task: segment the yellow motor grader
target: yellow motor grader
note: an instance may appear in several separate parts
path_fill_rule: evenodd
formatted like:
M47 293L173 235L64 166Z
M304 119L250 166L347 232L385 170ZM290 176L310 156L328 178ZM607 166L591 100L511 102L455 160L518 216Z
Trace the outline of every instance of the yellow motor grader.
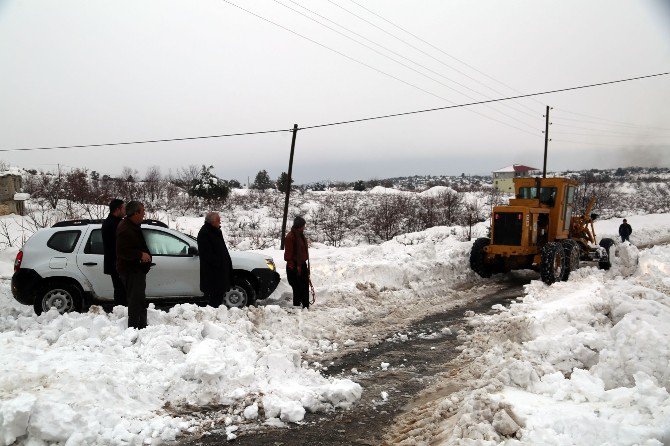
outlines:
M596 245L593 221L597 216L591 213L594 202L593 198L582 215L575 215L575 200L577 181L566 178L514 178L515 198L509 200L509 204L493 207L491 219L491 238L479 238L474 242L470 256L470 267L482 277L489 277L493 274L522 269L533 269L539 271L543 281L548 284L568 279L570 272L580 267L580 261L597 261L600 269L607 269L611 266L609 252L614 240L606 238Z

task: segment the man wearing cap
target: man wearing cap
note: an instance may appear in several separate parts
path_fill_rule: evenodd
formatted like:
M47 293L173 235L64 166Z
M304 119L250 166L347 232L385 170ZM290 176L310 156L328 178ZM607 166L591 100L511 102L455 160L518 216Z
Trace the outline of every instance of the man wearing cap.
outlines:
M287 279L293 290L293 305L305 308L309 308L309 282L310 278L308 244L304 234L304 230L306 223L304 218L297 216L294 220L291 230L285 237L285 246L284 259L287 263Z
M623 219L623 223L620 225L619 230L619 235L621 236L622 242L622 243L628 241L629 241L630 243L629 238L632 232L632 227L628 224L626 219Z

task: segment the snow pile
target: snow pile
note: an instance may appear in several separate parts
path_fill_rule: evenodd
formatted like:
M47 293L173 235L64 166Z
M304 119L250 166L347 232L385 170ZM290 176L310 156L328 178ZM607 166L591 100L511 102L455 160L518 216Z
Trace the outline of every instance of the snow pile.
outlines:
M37 439L53 442L120 444L140 440L148 444L174 440L179 433L190 428L194 422L179 416L181 406L228 405L240 408L239 422L261 416L291 422L302 421L306 411L321 411L348 407L361 396L361 386L347 379L327 379L302 363L300 354L312 346L301 329L303 313L292 314L276 306L236 310L202 308L192 305L179 305L167 312L149 310L149 328L141 331L127 329L126 311L118 306L112 314L93 311L86 314L59 315L55 310L37 317L28 310L17 316L13 311L0 317L0 357L5 359L0 366L0 445L10 445L17 439Z
M230 439L236 435L231 426L257 419L270 424L301 421L307 412L347 408L361 396L361 386L347 379L323 378L320 366L309 367L302 358L329 354L343 346L363 348L369 340L370 330L383 330L451 303L444 290L475 277L468 267L469 243L457 240L451 228L434 228L377 246L312 249L313 280L318 292L317 303L309 312L269 304L290 305L289 286L283 281L266 306L231 310L179 305L166 312L149 310L149 328L139 331L127 329L126 311L118 307L111 315L95 310L85 314L57 315L54 311L36 317L30 307L18 304L11 296L8 282L0 283L0 357L13 359L0 364L0 431L5 435L0 444L11 444L16 438L79 443L100 441L115 445L124 441L169 442L182 432L199 427L184 408L220 405L234 407L234 417L228 426ZM9 275L15 252L3 252L0 269ZM282 252L270 252L283 270ZM370 323L354 324L369 318Z
M460 399L447 398L440 403L439 410L449 420L441 424L442 444L473 444L494 445L506 440L506 444L557 445L630 444L662 445L670 443L670 300L669 291L670 247L662 246L640 253L638 270L629 278L623 278L615 266L608 272L587 268L575 271L568 282L547 286L538 281L531 282L524 300L495 316L477 316L470 321L475 331L467 337L464 357L473 359L477 388Z

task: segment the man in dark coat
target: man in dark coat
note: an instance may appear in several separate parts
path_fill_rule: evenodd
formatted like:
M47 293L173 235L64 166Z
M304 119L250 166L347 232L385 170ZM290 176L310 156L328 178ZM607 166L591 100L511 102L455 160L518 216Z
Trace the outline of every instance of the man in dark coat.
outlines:
M231 288L232 284L233 270L231 257L225 243L221 229L221 219L219 214L215 212L211 212L206 215L204 224L198 234L197 239L200 263L200 288L207 299L209 305L216 308L222 304L224 296Z
M620 225L619 230L619 235L621 236L622 242L629 241L629 238L632 232L632 227L628 224L626 219L623 219L623 223Z
M110 212L107 218L103 222L101 231L104 253L104 274L110 275L112 280L114 292L114 305L127 306L124 286L116 269L116 233L118 225L122 220L125 213L125 208L123 200L117 199L113 199L109 205Z
M143 329L147 324L147 309L145 292L146 288L146 275L149 271L152 259L141 229L141 223L144 219L145 211L143 204L136 201L129 201L126 206L126 217L119 224L117 230L116 249L117 259L116 268L125 287L128 309L128 327Z
M305 308L309 308L309 286L310 280L308 244L304 234L305 222L304 218L297 216L294 221L291 231L285 236L285 246L284 259L287 263L287 279L293 290L293 305Z

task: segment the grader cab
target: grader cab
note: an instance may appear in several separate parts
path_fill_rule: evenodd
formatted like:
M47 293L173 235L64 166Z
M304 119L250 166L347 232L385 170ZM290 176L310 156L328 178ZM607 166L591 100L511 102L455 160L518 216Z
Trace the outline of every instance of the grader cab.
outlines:
M509 204L493 208L491 219L491 238L479 238L474 242L470 256L470 267L482 277L489 277L493 274L522 269L533 269L539 271L543 281L548 284L568 279L570 272L578 269L582 260L598 261L599 267L607 270L610 266L609 251L614 242L610 239L604 239L596 247L593 220L596 216L590 213L594 203L593 198L583 214L576 216L575 203L577 181L566 178L514 178L515 198L509 200Z

